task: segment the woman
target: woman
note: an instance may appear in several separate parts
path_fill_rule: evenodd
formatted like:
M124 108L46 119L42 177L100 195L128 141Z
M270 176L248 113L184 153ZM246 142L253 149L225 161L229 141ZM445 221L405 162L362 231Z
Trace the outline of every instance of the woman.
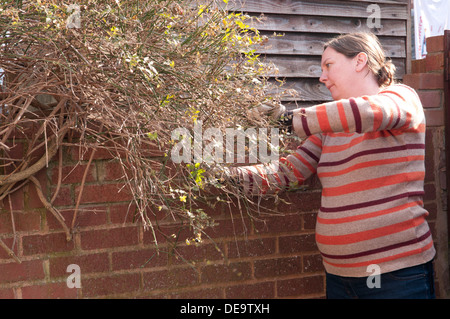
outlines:
M431 233L425 218L429 213L423 208L422 197L424 193L425 118L421 103L415 91L407 86L393 82L395 68L391 62L386 60L383 49L375 36L368 33L356 33L339 36L325 45L321 63L322 73L320 80L330 91L335 101L286 113L281 120L300 137L306 139L295 153L281 159L275 170L268 166L259 165L234 168L232 175L238 176L246 193L260 195L269 191L286 189L292 184L300 184L316 172L322 184L322 198L316 226L316 241L323 258L326 276L328 298L434 298L433 271L432 260L435 254Z

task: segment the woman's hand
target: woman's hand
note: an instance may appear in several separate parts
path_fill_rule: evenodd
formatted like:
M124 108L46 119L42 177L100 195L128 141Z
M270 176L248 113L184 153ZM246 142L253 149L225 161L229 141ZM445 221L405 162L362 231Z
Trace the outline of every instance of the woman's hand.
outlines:
M261 104L247 111L247 113L248 117L252 120L261 120L263 116L268 117L277 122L286 111L286 107L283 104L275 102L267 102L262 104Z

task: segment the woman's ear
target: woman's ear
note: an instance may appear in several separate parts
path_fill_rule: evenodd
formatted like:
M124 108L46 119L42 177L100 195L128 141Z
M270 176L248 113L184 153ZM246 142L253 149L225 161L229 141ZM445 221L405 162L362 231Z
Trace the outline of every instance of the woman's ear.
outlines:
M368 62L368 56L366 53L362 52L361 52L357 54L355 58L356 63L355 68L356 66L356 71L358 72L362 71L367 64Z

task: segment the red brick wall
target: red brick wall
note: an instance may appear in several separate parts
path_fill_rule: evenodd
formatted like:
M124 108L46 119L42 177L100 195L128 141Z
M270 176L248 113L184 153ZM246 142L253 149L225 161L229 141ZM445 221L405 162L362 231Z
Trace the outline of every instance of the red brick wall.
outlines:
M412 61L412 72L403 77L404 83L416 89L421 99L425 112L427 123L426 152L426 168L424 204L430 214L427 219L431 227L437 252L437 256L435 260L436 282L439 296L445 296L449 291L448 232L446 218L447 211L446 194L447 190L446 181L445 148L444 131L445 127L444 94L444 36L427 38L427 57L424 59Z
M152 232L143 230L139 222L133 221L132 212L127 211L131 197L117 180L120 175L120 165L103 152L97 152L89 168L71 241L67 241L64 229L57 220L39 201L34 185L30 184L19 190L3 201L3 208L0 212L0 237L22 261L19 265L0 248L0 298L51 298L138 297L163 298L195 297L202 298L233 298L324 297L324 277L321 259L314 242L315 212L319 206L320 191L312 180L310 190L284 196L291 204L264 199L261 206L276 207L280 213L261 216L256 220L241 215L235 210L231 212L227 203L218 204L213 209L204 204L205 211L214 218L217 226L207 231L208 237L199 245L186 245L186 239L193 236L186 226L167 220L160 220L156 247ZM68 227L71 225L83 175L87 167L89 157L81 158L78 149L65 147L62 184L54 205L62 214ZM53 195L58 177L58 167L56 162L51 162L49 168L40 172L38 178L49 199ZM65 271L71 263L80 266L81 288L68 288L66 280L73 273ZM12 225L10 203L12 207L16 237ZM16 139L17 149L26 140Z
M262 207L275 207L278 214L263 214L256 220L241 215L235 210L230 213L229 205L222 203L212 208L204 205L205 212L214 218L218 226L207 231L208 237L199 246L187 245L185 240L192 235L186 227L168 219L160 220L156 247L152 231L144 231L140 224L134 221L128 207L131 197L125 189L119 192L121 185L117 180L120 176L119 164L102 152L97 152L89 168L72 239L67 242L64 230L53 215L40 203L34 186L30 183L4 200L0 215L0 237L22 261L19 265L0 248L0 298L92 298L96 297L201 298L323 298L325 294L325 279L321 258L314 241L315 219L320 200L320 188L316 180L311 181L308 190L284 195L290 205L282 201L262 200ZM427 134L425 204L430 213L429 220L433 230L438 251L436 280L441 293L448 288L448 264L445 231L442 220L444 215L443 155L443 78L440 39L428 44L429 56L425 60L412 62L414 74L404 76L405 83L417 89L425 108L428 124ZM64 217L67 226L71 226L82 178L88 164L88 157L82 158L78 149L65 147L62 185L54 204ZM38 178L48 197L52 195L57 181L58 167L53 161L49 167L38 174ZM66 269L71 263L80 266L81 288L67 288L67 278L73 274ZM21 144L26 142L18 138L13 149L20 155Z

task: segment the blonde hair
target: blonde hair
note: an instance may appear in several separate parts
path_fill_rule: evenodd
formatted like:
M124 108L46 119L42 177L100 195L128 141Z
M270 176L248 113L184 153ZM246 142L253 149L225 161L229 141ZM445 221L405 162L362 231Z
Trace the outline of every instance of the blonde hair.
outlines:
M390 59L386 59L384 51L377 37L371 33L357 33L343 34L327 42L324 46L324 50L329 47L333 48L336 51L350 58L352 58L362 52L366 53L368 57L368 62L367 62L369 70L374 74L380 87L387 86L394 83L395 70L396 68Z

